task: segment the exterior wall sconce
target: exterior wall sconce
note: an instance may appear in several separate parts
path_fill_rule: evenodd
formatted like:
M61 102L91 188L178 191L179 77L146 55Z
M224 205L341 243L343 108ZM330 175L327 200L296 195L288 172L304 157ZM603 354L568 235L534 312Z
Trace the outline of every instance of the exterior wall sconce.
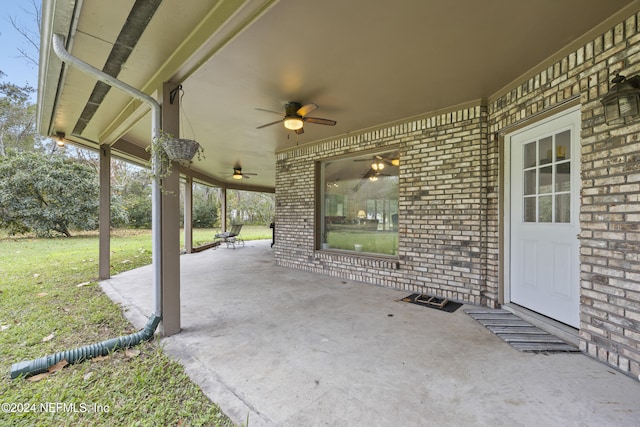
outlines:
M366 216L366 214L364 210L359 210L357 214L357 217L361 219L364 219Z
M601 100L605 110L605 120L608 124L613 121L626 117L638 116L640 112L640 75L634 76L628 79L617 71L612 81L613 85L605 96Z
M56 132L55 138L57 146L60 147L64 147L65 145L65 136L66 136L64 132Z

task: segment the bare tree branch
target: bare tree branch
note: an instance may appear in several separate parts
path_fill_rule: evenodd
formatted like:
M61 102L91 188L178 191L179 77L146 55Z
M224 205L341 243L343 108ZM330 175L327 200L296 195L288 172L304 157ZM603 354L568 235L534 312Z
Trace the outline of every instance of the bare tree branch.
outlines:
M29 48L19 47L17 49L21 57L25 59L32 64L38 65L40 42L40 34L39 30L41 25L41 7L35 0L31 0L30 9L21 8L25 13L31 17L32 21L30 24L21 23L14 17L10 17L9 19L11 26L28 42ZM36 30L33 29L33 23L36 23Z

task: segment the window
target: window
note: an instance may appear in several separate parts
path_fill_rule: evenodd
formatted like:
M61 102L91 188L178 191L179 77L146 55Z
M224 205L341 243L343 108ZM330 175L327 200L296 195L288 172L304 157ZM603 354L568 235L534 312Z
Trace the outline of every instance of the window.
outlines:
M320 242L319 249L334 249L385 255L397 255L398 245L398 188L399 152L391 151L325 161L320 163L321 202L319 218Z
M524 222L555 223L570 223L571 214L570 210L571 190L571 132L567 130L559 133L526 143L523 150L523 204Z

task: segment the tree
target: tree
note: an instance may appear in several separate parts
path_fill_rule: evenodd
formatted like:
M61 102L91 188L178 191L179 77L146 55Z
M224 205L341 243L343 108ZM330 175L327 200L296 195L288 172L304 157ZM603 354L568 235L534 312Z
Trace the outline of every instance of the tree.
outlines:
M8 152L12 150L20 152L38 150L43 150L42 138L36 133L36 106L29 103L29 98L34 89L29 86L22 87L8 82L2 82L0 85L0 156L6 156ZM0 77L4 75L0 70Z
M138 228L151 228L152 217L151 192L151 182L148 174L143 168L127 168L119 167L117 173L113 173L112 177L117 177L121 178L126 175L127 179L114 184L114 191L121 195L127 215L127 223L129 227Z
M87 164L66 158L60 154L48 156L41 153L19 153L0 157L0 227L7 229L10 234L34 232L39 236L47 237L57 234L71 236L70 229L89 230L97 228L98 196L98 180L94 169Z
M274 194L236 190L230 190L227 194L227 198L229 215L229 219L232 223L241 222L251 224L259 224L266 225L273 221L275 214L275 198Z
M221 198L221 193L220 188L197 184L193 185L193 214L192 219L194 228L213 228L218 220L218 213L220 208Z

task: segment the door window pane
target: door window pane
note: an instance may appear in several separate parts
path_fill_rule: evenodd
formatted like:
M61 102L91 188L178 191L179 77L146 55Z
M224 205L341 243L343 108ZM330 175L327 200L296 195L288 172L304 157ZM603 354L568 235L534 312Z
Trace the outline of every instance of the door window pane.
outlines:
M524 154L523 162L524 168L528 168L536 166L537 162L536 155L536 141L525 144L523 152Z
M547 223L552 222L552 206L553 196L548 195L538 197L539 208L538 217L538 222L543 222Z
M552 163L553 159L552 152L553 154L552 136L541 139L539 142L539 157L540 161L539 164L547 164Z
M552 192L552 166L548 166L539 169L539 185L538 194L544 194Z
M571 139L570 130L567 130L556 135L556 160L560 161L572 158L571 157Z
M571 190L571 174L570 176L571 168L571 164L568 162L556 164L555 190L557 192L565 192Z
M526 171L524 173L524 195L536 195L536 169L532 170Z
M534 197L524 197L524 222L536 222L536 199L535 195Z
M556 196L555 209L555 223L570 223L571 205L570 206L571 199L570 194L560 194Z

